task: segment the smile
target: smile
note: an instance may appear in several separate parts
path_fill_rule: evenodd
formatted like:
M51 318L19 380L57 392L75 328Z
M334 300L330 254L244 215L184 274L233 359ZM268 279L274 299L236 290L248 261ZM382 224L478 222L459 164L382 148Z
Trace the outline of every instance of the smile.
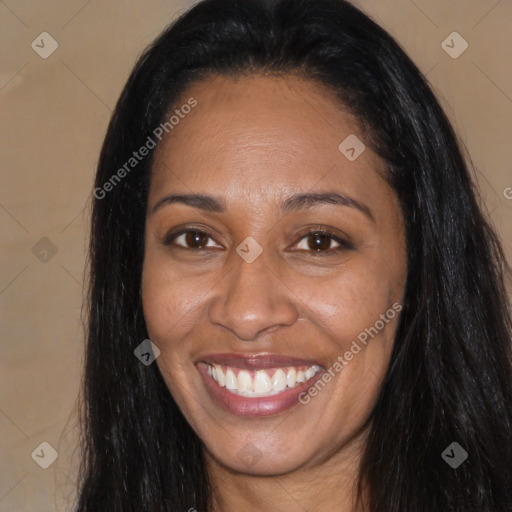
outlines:
M247 397L265 397L275 395L287 389L292 389L312 379L321 369L318 365L290 367L284 367L256 370L249 370L217 364L207 364L207 370L208 374L219 386L223 387L231 393Z
M325 369L316 361L275 354L246 354L227 353L223 354L212 354L198 358L196 365L201 377L207 393L216 405L229 412L236 415L258 417L278 414L299 404L299 396L323 375Z

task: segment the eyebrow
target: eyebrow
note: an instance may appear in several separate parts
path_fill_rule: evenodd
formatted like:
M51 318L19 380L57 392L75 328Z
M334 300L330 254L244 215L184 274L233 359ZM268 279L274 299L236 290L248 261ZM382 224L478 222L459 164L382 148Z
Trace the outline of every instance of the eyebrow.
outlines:
M302 209L324 204L332 204L357 209L373 222L375 222L375 218L369 208L364 204L344 194L337 192L325 192L323 193L301 193L295 194L287 198L281 203L280 207L281 213L290 213ZM226 212L226 205L223 199L208 195L202 194L168 194L159 200L152 208L151 214L153 214L164 206L177 203L184 204L207 212L222 213Z

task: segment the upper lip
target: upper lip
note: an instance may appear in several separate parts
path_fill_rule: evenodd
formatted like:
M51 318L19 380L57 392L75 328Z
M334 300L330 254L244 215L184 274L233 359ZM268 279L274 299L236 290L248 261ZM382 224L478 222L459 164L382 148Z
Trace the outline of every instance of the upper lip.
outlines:
M214 353L199 357L197 361L205 363L222 365L251 370L265 369L292 366L311 366L316 365L323 367L319 362L311 359L304 359L281 354L263 353L256 354L252 353L239 354L237 353Z

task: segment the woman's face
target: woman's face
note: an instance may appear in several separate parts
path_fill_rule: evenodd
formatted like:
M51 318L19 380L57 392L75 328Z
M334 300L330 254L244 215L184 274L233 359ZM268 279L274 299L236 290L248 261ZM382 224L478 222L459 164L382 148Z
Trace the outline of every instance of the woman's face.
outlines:
M189 87L176 109L193 97L198 104L173 127L156 152L148 201L142 286L144 314L150 338L161 352L156 362L172 396L205 445L208 460L245 473L276 474L317 466L346 453L363 437L365 423L376 400L390 357L406 279L406 252L403 223L397 198L377 172L383 165L377 156L353 137L365 142L355 119L342 109L332 93L318 84L294 78L251 76L236 81L218 76Z

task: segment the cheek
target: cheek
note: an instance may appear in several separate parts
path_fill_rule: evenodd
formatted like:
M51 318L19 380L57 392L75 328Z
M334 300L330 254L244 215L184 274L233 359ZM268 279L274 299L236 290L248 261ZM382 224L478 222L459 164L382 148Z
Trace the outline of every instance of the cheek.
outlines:
M170 339L183 337L187 330L190 323L190 318L194 316L200 302L201 290L196 286L191 286L189 280L178 275L168 263L162 261L151 254L147 254L144 261L142 277L142 300L144 315L149 336L159 346L164 347Z
M366 267L363 271L350 271L326 280L321 285L317 282L314 286L309 282L302 282L303 293L297 293L307 307L309 319L327 333L340 349L345 349L359 334L379 320L381 314L385 313L390 307L390 295L391 283L378 272Z
M184 363L187 359L186 345L179 342L184 339L193 328L195 324L194 317L195 310L194 305L197 301L197 289L187 286L170 270L169 265L159 261L151 254L147 254L143 265L142 282L142 300L144 316L149 339L159 348L160 354L156 363L169 390L181 408L185 408L187 404L183 400L183 386L187 384L188 378L187 369Z

